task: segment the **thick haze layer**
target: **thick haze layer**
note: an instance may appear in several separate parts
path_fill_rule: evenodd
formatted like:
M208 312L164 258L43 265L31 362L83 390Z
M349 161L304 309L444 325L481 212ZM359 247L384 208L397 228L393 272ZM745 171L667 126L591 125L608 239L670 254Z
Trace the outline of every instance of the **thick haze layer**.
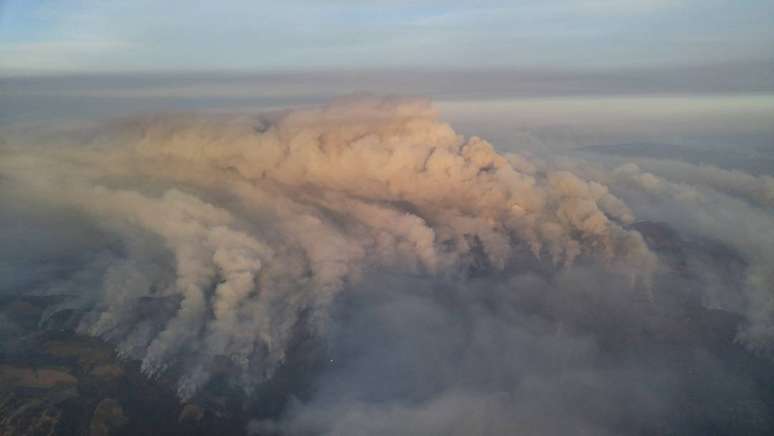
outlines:
M13 140L14 135L29 136L51 131L53 125L73 128L107 118L129 116L139 113L193 111L252 114L284 108L323 104L335 97L357 91L432 97L442 116L465 134L483 136L505 151L529 150L538 153L598 145L647 144L659 147L646 147L648 155L709 163L757 173L771 171L771 153L774 140L774 86L771 63L712 65L702 67L573 71L567 70L514 69L455 71L368 70L280 73L132 74L13 77L0 78L0 139Z
M323 365L315 370L312 393L288 406L281 415L255 420L249 430L259 433L316 434L503 434L522 428L526 434L608 434L699 433L708 427L762 433L772 428L770 392L758 387L758 369L774 349L774 222L772 177L665 159L560 157L549 153L499 152L483 138L462 136L441 120L427 99L360 97L340 99L328 105L259 114L162 114L40 131L10 130L0 149L0 224L3 293L68 296L50 315L74 309L79 331L111 340L123 356L139 359L146 374L174 377L181 398L198 396L219 378L253 396L296 356L298 338L309 337L321 345ZM732 416L722 409L727 404L746 405Z

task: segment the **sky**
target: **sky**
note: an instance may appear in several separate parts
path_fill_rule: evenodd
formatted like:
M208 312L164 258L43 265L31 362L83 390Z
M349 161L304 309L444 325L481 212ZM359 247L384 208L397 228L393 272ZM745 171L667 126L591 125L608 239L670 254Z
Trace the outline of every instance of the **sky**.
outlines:
M0 0L0 74L160 71L248 71L399 68L463 70L503 67L568 69L667 68L703 65L771 62L774 57L774 2L767 0L541 0L504 1L486 0L382 0L365 2L353 0L288 0L280 2L241 0L198 2L178 0Z

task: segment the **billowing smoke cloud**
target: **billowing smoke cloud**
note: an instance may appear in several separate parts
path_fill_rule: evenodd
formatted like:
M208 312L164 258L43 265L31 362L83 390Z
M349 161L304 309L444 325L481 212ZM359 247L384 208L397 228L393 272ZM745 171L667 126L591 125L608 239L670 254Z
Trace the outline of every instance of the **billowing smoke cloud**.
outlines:
M526 434L610 434L659 432L658 422L690 427L691 420L675 413L681 395L694 395L697 385L682 378L670 359L689 359L702 375L730 381L715 353L720 347L698 332L680 334L683 310L703 318L717 300L725 311L744 315L738 339L759 350L769 350L774 329L771 215L731 195L770 205L768 179L713 169L684 172L680 182L705 184L714 190L673 182L628 165L611 170L587 164L566 165L515 154L500 154L483 138L464 138L438 119L430 102L421 99L353 97L321 107L256 116L161 115L108 124L34 144L14 143L3 146L0 162L0 194L11 207L10 216L73 216L90 230L71 244L82 252L79 259L69 258L71 250L48 249L68 266L43 280L22 277L6 284L12 291L70 294L61 307L80 309L79 331L109 339L125 357L140 359L147 375L175 374L181 398L197 396L213 377L223 375L250 394L292 359L294 340L305 331L325 345L327 366L321 369L314 396L290 405L284 414L250 424L254 432L301 434L506 434L522 428ZM690 273L675 273L674 260L647 245L640 220L665 221L687 235L720 241L732 258L739 252L744 289L732 299L726 287L705 287L717 259L682 253L695 261ZM735 375L740 383L704 385L705 394L759 403L749 377ZM735 219L714 209L707 196L720 198L749 220L749 230L728 231ZM771 424L752 411L744 423L759 429ZM665 351L657 344L665 338L691 346ZM700 288L701 304L684 303L695 295L681 287Z

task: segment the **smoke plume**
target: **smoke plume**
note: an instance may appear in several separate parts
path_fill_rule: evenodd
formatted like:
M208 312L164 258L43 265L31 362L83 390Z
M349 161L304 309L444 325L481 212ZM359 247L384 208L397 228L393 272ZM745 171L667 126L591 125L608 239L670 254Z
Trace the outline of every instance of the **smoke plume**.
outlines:
M325 106L253 116L166 114L122 120L28 141L16 140L0 148L0 196L9 207L0 218L20 223L2 231L25 254L8 266L18 275L1 283L10 292L69 295L57 310L78 309L78 331L110 340L122 356L140 360L147 375L174 374L181 399L196 397L216 377L224 376L250 396L292 360L298 335L309 334L326 349L312 396L290 402L282 415L254 421L249 429L260 434L508 434L518 429L526 434L642 434L691 427L696 416L677 413L687 395L750 402L739 422L752 428L769 428L752 376L725 369L724 346L746 356L744 347L766 353L774 343L774 308L771 297L774 251L770 177L663 163L664 178L644 171L633 163L614 168L583 162L572 164L498 152L484 138L465 138L439 119L427 99L350 97ZM733 341L721 344L684 318L710 318L718 308L733 319ZM716 241L722 254L706 255L700 242L670 251L643 221L678 230L689 241ZM723 255L738 260L740 279L731 285L710 283ZM703 385L690 378L676 362L688 362L699 375L717 380ZM35 267L27 260L46 257L57 268ZM77 235L50 246L45 239ZM703 415L721 406L704 403Z

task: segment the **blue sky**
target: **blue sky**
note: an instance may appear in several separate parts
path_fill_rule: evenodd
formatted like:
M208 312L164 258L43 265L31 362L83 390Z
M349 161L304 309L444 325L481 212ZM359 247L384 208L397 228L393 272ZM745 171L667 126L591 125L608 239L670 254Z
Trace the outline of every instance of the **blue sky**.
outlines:
M577 69L661 67L767 61L774 59L774 3L770 0L518 0L507 1L379 0L288 0L277 2L239 0L202 2L175 0L0 0L0 72L67 72L241 70L251 71L356 68L482 69L500 67Z

